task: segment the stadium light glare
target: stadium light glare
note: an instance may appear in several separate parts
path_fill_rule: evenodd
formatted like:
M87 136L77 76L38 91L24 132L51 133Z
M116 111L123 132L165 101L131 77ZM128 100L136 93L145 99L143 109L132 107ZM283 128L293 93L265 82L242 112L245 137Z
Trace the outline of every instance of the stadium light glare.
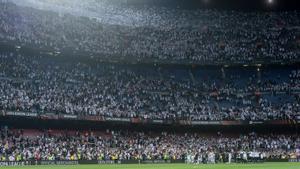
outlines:
M274 0L267 0L269 4L273 4Z

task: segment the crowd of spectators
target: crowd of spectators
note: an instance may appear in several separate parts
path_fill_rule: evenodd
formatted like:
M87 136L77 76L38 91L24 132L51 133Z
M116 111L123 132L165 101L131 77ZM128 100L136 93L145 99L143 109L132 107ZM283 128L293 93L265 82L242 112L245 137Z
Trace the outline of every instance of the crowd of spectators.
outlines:
M209 136L202 136L199 134L193 134L189 133L183 134L173 134L164 132L160 133L152 133L121 131L112 131L108 130L104 133L98 134L91 132L76 132L72 134L65 132L55 133L51 130L47 131L39 132L41 134L30 135L26 134L26 130L10 130L4 127L0 133L0 161L20 161L43 160L136 160L186 160L187 156L191 156L195 158L202 158L201 163L206 158L207 154L213 152L216 156L216 161L220 162L224 162L228 161L228 156L226 159L226 154L232 154L232 161L237 160L241 152L249 154L254 152L260 154L259 158L263 160L271 158L274 159L287 159L299 157L300 140L299 136L293 135L260 135L253 133L237 136L224 136L221 134Z
M292 120L299 115L299 83L293 83L298 76L294 69L280 75L286 80L277 82L266 77L260 80L255 80L252 75L247 76L237 70L227 74L227 78L213 76L205 80L191 78L189 73L182 75L185 79L167 77L171 73L163 73L163 68L152 66L137 68L133 65L107 64L86 63L78 61L62 61L58 59L39 56L31 56L12 53L1 53L0 58L0 109L6 111L36 112L40 114L47 113L78 115L85 115L128 118L136 117L148 119L179 119L211 121L224 120ZM243 80L247 81L240 86L236 84ZM177 70L176 66L171 71ZM190 68L186 68L187 73ZM216 70L211 73L220 71ZM244 77L236 77L239 75Z
M221 62L238 63L246 63L260 61L287 62L299 60L299 33L300 17L298 11L282 12L250 12L203 10L189 10L152 7L138 8L122 6L116 7L110 7L113 5L104 5L93 2L64 1L60 3L56 1L47 1L33 2L26 6L24 1L14 1L17 5L7 0L2 0L0 7L0 41L12 42L21 46L32 46L36 48L49 49L56 52L70 52L74 54L89 56L107 60L128 60L145 62L149 61L168 62L217 63Z
M128 118L137 117L146 119L208 121L231 120L251 120L255 121L280 120L294 120L300 117L300 70L288 68L275 76L272 67L265 71L261 67L249 74L243 74L242 70L228 71L218 67L204 78L199 78L194 68L184 68L185 73L182 78L167 71L163 71L164 67L147 65L138 66L96 62L80 61L69 59L45 57L38 55L27 55L18 53L0 52L0 112L12 111L62 114ZM94 61L96 56L102 60L122 60L146 62L213 63L244 63L261 61L286 62L294 62L299 60L299 36L300 16L298 11L280 12L246 12L232 11L171 9L162 7L131 7L124 5L113 5L107 0L97 2L93 1L65 0L56 1L44 0L38 2L34 0L17 1L13 0L0 0L0 43L14 44L17 48L32 47L37 50L48 51L52 53L68 53L90 57ZM261 158L299 158L300 150L300 136L284 135L260 135L253 133L236 137L222 136L203 136L196 134L149 133L121 131L98 134L91 132L62 133L58 135L44 130L41 135L27 136L25 131L0 128L0 161L53 160L157 160L187 160L190 156L203 162L209 153L217 154L217 160L221 162L230 154L236 160L240 154L258 152ZM170 70L176 72L176 66Z

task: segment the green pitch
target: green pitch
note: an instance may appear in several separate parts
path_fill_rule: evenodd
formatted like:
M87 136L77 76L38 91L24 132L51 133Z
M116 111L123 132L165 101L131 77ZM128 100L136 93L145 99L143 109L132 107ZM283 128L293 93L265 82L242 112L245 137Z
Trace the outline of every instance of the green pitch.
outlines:
M176 164L166 164L160 165L161 164L134 165L86 165L64 166L33 166L11 167L0 167L0 169L300 169L300 163L264 163L262 164L227 164L205 165L198 165Z

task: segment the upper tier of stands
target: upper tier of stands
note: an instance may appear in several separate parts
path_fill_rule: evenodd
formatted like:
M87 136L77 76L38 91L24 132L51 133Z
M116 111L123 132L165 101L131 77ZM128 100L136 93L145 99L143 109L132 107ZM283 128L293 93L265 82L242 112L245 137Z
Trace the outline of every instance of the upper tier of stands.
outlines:
M286 63L299 61L299 31L300 21L299 11L279 12L250 12L203 10L188 10L153 7L137 8L125 6L105 5L99 2L92 5L87 2L63 1L59 4L51 3L51 1L42 1L28 4L22 1L14 1L19 5L16 5L9 0L1 0L0 5L0 42L11 43L20 47L30 46L36 49L46 49L50 51L59 53L66 52L87 57L96 57L102 60L149 62L216 64L227 63L231 64L246 63ZM82 4L77 7L73 4Z

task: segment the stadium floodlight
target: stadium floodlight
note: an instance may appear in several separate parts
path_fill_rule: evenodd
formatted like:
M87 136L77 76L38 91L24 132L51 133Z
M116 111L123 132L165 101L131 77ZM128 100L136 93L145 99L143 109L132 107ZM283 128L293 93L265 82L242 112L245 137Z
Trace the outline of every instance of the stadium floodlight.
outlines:
M273 4L274 0L267 0L269 4Z

